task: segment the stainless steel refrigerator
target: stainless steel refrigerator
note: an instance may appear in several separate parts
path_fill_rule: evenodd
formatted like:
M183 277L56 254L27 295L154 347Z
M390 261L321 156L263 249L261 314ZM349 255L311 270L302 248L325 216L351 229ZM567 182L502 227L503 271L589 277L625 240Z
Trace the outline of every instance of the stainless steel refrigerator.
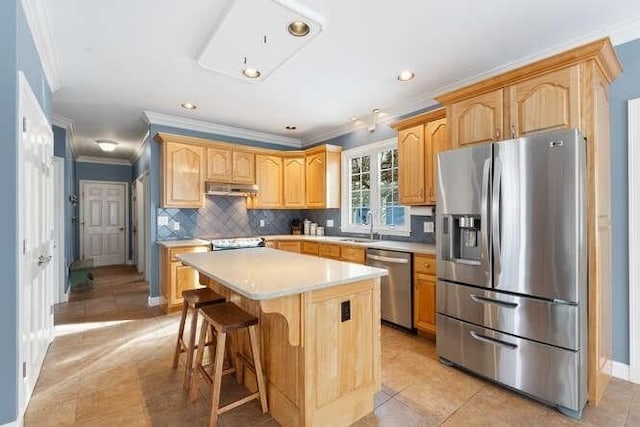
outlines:
M443 152L438 157L437 222L437 349L441 361L459 366L552 405L569 416L580 418L587 396L587 266L586 207L586 142L576 129L540 134L506 141Z

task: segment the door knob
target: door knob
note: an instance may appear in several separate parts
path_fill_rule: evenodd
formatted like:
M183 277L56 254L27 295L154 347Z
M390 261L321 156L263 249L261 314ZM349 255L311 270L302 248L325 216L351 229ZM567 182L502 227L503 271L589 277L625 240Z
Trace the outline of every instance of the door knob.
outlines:
M124 231L124 227L120 227L122 228L119 228L120 231Z

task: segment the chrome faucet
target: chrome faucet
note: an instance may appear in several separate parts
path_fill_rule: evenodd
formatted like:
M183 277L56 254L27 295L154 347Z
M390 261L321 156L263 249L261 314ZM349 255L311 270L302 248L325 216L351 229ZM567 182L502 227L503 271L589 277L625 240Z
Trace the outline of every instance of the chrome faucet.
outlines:
M367 213L367 217L369 224L369 228L370 228L369 232L370 236L370 240L373 240L373 233L374 235L373 228L373 214L372 210L369 210Z

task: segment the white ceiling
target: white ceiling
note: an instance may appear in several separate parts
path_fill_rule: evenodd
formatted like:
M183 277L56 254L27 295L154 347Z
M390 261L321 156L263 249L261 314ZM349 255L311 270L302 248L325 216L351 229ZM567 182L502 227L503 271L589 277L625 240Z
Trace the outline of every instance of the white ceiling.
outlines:
M56 53L62 86L53 96L54 112L74 122L78 155L100 155L94 140L111 139L121 144L111 157L131 158L146 129L142 111L149 111L302 139L303 144L345 131L357 125L349 122L350 116L365 117L374 106L394 115L409 112L432 103L433 95L498 68L543 55L607 34L625 23L631 25L640 19L640 2L636 0L526 0L389 1L381 0L297 0L301 7L311 10L323 20L323 31L263 82L249 83L204 69L198 65L197 59L222 13L232 0L110 0L58 0L43 2ZM395 77L403 68L415 71L416 79L401 84ZM179 104L187 101L198 104L197 111L185 111ZM286 125L297 125L297 131L285 131Z

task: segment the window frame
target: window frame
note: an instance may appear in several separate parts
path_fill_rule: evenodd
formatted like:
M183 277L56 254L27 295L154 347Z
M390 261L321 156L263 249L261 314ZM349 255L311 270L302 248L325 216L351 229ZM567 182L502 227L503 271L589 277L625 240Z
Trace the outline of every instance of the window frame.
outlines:
M351 190L350 173L352 158L359 157L366 155L370 155L370 210L374 212L373 219L373 232L381 235L410 236L411 224L410 206L400 205L405 209L404 218L405 216L404 226L400 227L396 226L392 227L381 225L379 216L380 210L379 204L381 177L378 156L381 151L398 148L397 138L393 138L342 151L341 155L342 171L341 214L341 232L368 234L370 230L370 225L356 225L350 223L351 211L351 206L349 206L349 198Z

